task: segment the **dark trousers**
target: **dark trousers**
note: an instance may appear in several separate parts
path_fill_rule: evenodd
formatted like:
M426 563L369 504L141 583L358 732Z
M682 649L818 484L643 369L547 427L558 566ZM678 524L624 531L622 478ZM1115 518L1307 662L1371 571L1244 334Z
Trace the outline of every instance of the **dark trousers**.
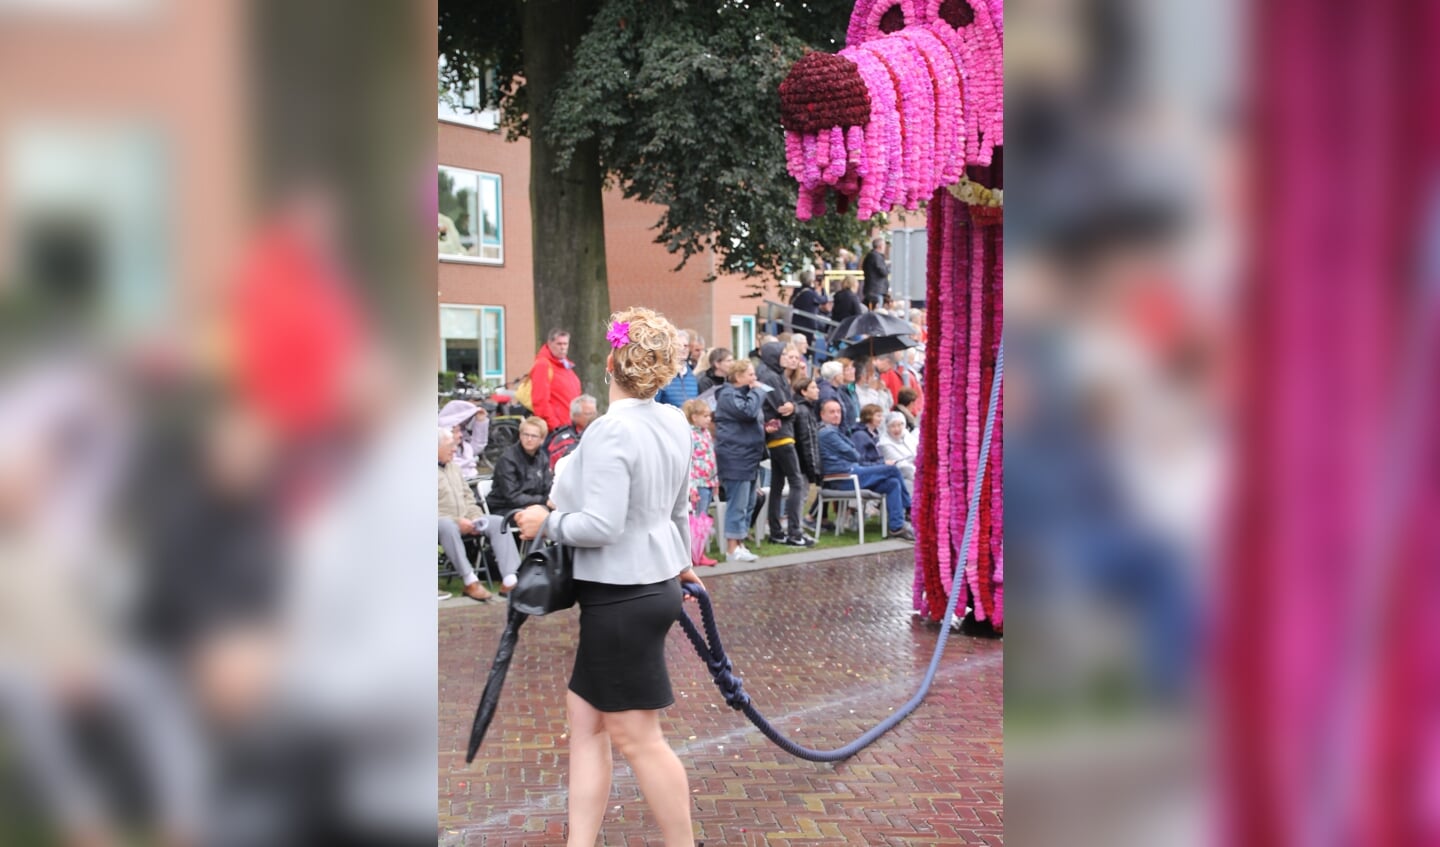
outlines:
M784 537L781 526L782 489L788 485L788 492L783 504L790 521L790 537L801 536L801 514L807 491L806 482L801 472L797 454L794 444L787 444L769 449L771 464L771 478L768 508L769 533L772 538L779 539Z

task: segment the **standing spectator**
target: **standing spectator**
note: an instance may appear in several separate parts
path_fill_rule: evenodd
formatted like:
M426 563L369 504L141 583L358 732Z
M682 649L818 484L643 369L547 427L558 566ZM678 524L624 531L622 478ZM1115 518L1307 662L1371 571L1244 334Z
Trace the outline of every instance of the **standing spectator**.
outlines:
M856 371L854 363L848 358L841 357L827 361L821 368L820 397L821 404L833 399L840 403L842 410L842 418L839 425L847 439L858 422L859 406L854 389Z
M518 548L503 529L503 518L484 514L470 487L460 475L458 466L453 462L455 441L451 430L440 428L438 456L438 496L439 542L461 577L464 585L463 594L473 600L484 602L493 596L480 584L464 545L463 536L487 536L499 565L504 583L512 584L520 563Z
M547 502L553 478L547 455L542 448L547 432L545 421L537 416L530 416L520 424L517 443L508 446L495 465L491 490L487 498L487 504L492 514L504 516L509 511Z
M804 538L799 519L807 491L806 482L799 465L793 421L795 406L790 382L784 374L795 367L799 358L793 347L774 342L760 348L761 363L757 369L757 378L771 389L762 399L767 437L766 444L771 461L771 479L768 506L769 533L771 538L788 546L809 547L815 543ZM781 528L782 507L789 516L789 532ZM788 486L788 499L782 502L781 494Z
M913 348L896 354L896 366L895 370L900 380L901 388L910 388L918 394L922 392L923 385L920 368L923 364L923 357L919 351ZM896 395L896 403L900 402L897 390Z
M903 380L898 367L896 359L900 354L896 353L875 357L875 369L891 396L891 400L887 408L893 408L893 404L898 402L898 393L904 386Z
M827 474L855 474L862 488L881 494L886 500L887 532L910 541L915 539L914 533L904 521L910 507L910 498L905 489L903 476L897 468L889 464L869 465L861 464L860 457L853 444L841 431L839 425L842 413L838 400L831 400L822 402L822 425L820 429L820 444L823 471Z
M704 513L718 496L719 482L713 427L714 414L707 403L697 397L686 403L682 410L691 426L692 438L692 455L690 479L690 487L698 493L693 500L695 513Z
M690 351L690 339L687 331L681 329L678 333L680 356L680 370L672 381L661 390L656 398L660 402L680 408L688 401L698 395L698 384L694 369L687 357Z
M884 426L879 438L878 445L881 458L899 468L906 483L907 490L913 494L913 485L916 467L916 435L907 431L903 414L899 412L889 412L884 419Z
M686 402L682 410L691 426L692 451L689 482L691 492L692 514L692 534L697 532L695 520L710 522L707 512L711 503L718 495L719 482L714 441L712 432L713 412L705 401L699 398L694 398ZM712 566L719 563L704 554L713 530L713 521L702 539L698 537L692 540L692 563L701 566Z
M800 358L800 363L796 378L800 376L811 377L810 350L809 338L802 333L796 332L790 341Z
M860 300L855 291L855 283L853 279L846 277L840 281L840 290L835 292L833 304L831 310L831 318L838 323L842 322L847 318L860 314L864 310Z
M727 546L727 561L757 561L757 557L744 546L755 501L755 489L760 463L764 457L766 436L764 429L760 392L752 388L757 382L756 370L748 359L735 359L727 383L718 388L715 414L717 467L726 495L726 509L724 530Z
M597 402L595 397L583 393L571 401L569 409L570 423L552 432L545 445L549 468L553 473L559 460L575 450L585 430L597 418Z
M814 271L807 269L800 272L799 277L800 287L792 299L792 314L791 325L795 333L806 338L807 342L812 340L820 326L813 316L827 313L830 309L829 298L814 288Z
M819 383L812 378L802 377L793 384L792 389L797 408L793 419L796 441L796 451L802 473L811 484L820 484L823 476L818 437L819 419L818 413Z
M705 339L696 331L692 329L682 331L689 339L688 353L686 357L686 362L693 371L699 368L705 354Z
M878 308L889 292L890 282L889 278L890 270L886 257L887 245L884 237L875 237L872 242L872 250L865 256L862 267L864 282L863 294L866 306L872 309Z
M531 406L534 414L544 419L551 430L557 430L567 424L567 411L570 404L581 392L581 382L574 370L574 364L566 358L570 337L569 332L555 327L548 332L546 344L540 349L530 371L531 389Z
M663 736L659 712L675 702L666 666L666 636L682 610L682 582L704 587L689 565L690 530L687 516L689 433L681 413L652 400L677 371L673 325L652 310L635 308L615 314L605 336L613 348L606 362L611 404L557 479L553 496L555 511L532 505L516 517L523 539L542 535L574 548L574 588L579 610L579 638L565 702L569 732L568 840L573 845L594 845L598 841L610 793L614 748L619 750L634 772L666 845L692 844L691 798L685 769Z
M731 370L734 360L731 351L722 347L718 347L711 350L708 357L708 367L697 377L697 388L699 393L703 394L725 383Z
M801 348L806 342L803 335L796 334L790 342L784 344L784 349L781 361L788 362L782 375L787 386L793 385L794 381L808 375L808 369Z
M876 405L886 412L893 406L894 400L881 376L879 363L884 357L874 357L863 362L859 370L859 375L854 385L856 401L862 408L867 405Z

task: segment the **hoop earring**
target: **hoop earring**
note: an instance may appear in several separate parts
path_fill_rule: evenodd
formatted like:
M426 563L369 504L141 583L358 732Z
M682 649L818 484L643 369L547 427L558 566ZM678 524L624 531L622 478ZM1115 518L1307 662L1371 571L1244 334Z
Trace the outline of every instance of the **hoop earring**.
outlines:
M607 385L611 384L611 374L608 370L604 377L603 382Z

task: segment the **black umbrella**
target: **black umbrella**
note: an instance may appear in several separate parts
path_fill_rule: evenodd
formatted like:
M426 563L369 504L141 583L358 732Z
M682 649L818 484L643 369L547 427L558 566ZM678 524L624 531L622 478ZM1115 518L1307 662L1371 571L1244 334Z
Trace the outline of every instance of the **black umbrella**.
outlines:
M529 615L517 611L513 605L509 607L506 626L501 636L495 657L477 709L467 747L466 764L472 762L493 718L518 638L518 631Z
M886 336L876 336L854 341L835 351L834 356L848 358L854 360L866 359L915 347L917 343L908 335L888 335Z
M907 321L884 312L867 311L847 318L827 334L827 341L832 348L842 346L864 338L878 336L895 336L913 333L916 329Z

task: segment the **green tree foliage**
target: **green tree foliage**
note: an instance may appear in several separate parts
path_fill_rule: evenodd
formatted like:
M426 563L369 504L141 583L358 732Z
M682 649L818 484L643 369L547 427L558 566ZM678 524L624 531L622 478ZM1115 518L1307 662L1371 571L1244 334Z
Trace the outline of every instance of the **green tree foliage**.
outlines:
M588 24L559 87L542 104L546 138L561 169L578 156L598 156L601 172L628 196L664 205L656 238L683 262L713 248L719 270L751 276L769 276L798 267L818 243L829 250L863 243L870 224L833 213L806 224L794 218L795 184L786 172L777 87L792 63L810 49L833 51L841 48L853 0L742 2L714 0L597 0L573 5L573 14L587 16ZM505 126L512 137L530 133L530 95L522 46L520 2L486 8L483 15L471 5L441 0L440 7L440 51L448 58L447 83L460 84L476 66L495 67L500 83L488 94L503 109Z

